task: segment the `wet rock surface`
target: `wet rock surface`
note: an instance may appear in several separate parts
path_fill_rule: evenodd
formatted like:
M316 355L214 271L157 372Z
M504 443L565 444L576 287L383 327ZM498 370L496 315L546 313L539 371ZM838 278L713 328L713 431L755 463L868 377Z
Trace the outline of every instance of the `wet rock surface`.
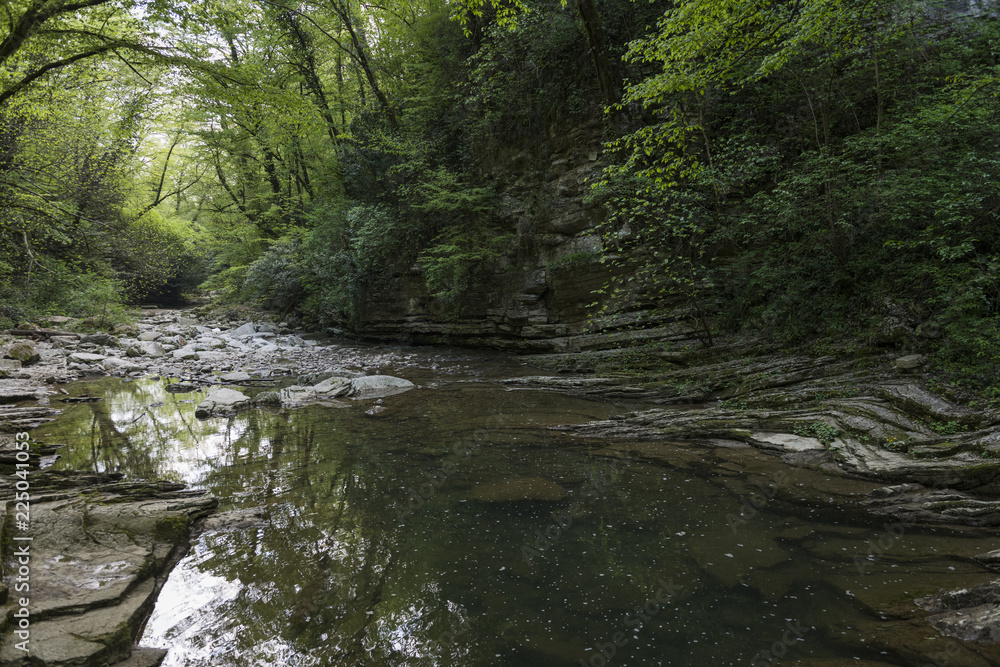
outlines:
M14 537L3 545L5 562L27 561L29 589L18 593L18 570L9 568L4 580L9 592L0 608L0 665L156 665L164 652L151 649L133 650L133 645L171 568L186 551L191 531L198 521L212 512L218 502L198 491L186 490L182 484L167 482L122 482L118 475L102 474L32 471L29 476L32 492L29 528L17 523L15 475L9 474L0 479L0 498L4 499L3 530ZM30 623L29 653L18 648L23 597L29 601Z

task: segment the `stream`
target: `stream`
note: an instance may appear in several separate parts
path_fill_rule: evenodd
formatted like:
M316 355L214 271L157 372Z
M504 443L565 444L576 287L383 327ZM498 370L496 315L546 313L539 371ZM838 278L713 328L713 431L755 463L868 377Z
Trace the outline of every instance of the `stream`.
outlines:
M168 649L167 666L332 665L453 665L457 666L616 665L935 664L917 645L934 632L916 620L915 597L992 581L991 573L968 559L991 545L980 530L889 524L856 505L877 484L786 464L758 449L645 442L647 456L626 456L604 439L574 435L571 427L641 408L641 404L576 397L550 390L512 389L496 381L537 372L517 359L460 351L406 349L396 366L379 370L415 382L415 390L377 400L332 400L292 410L256 409L230 417L194 418L200 393L167 393L164 378L106 378L65 385L70 395L103 397L100 401L67 405L59 419L38 429L40 440L66 443L54 468L123 472L127 479L169 478L209 492L222 502L162 590L140 644ZM510 479L539 493L539 499L511 502L499 497ZM941 637L942 651L956 640Z

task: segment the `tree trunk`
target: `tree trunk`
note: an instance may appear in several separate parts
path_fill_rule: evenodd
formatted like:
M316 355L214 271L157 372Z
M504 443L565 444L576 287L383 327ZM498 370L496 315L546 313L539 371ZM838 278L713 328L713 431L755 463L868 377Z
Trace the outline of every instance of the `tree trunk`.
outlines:
M584 25L585 32L596 74L600 95L606 107L615 104L619 99L619 86L618 79L608 55L604 32L600 14L594 0L576 0L577 8Z

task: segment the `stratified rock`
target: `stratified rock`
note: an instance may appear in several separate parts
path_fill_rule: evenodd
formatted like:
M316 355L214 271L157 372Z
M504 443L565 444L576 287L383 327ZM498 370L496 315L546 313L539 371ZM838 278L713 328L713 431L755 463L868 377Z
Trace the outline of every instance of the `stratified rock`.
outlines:
M88 364L92 364L102 362L107 358L106 355L82 352L76 352L68 356L69 361L77 363Z
M972 559L993 571L1000 571L1000 549L976 556Z
M81 340L82 343L90 343L108 347L116 347L118 344L118 339L113 335L106 333L94 333L83 336Z
M961 640L993 643L1000 642L1000 579L968 589L957 590L916 600L917 605L929 612L936 614L928 619L931 625L943 633Z
M9 387L4 387L0 389L0 404L13 403L26 400L37 400L39 396L48 393L43 389L32 387L21 388Z
M380 398L404 392L416 387L413 383L405 379L382 375L358 377L350 380L351 387L350 396L357 399Z
M1000 526L1000 500L981 498L950 489L930 489L918 484L901 484L872 491L864 503L873 513L883 516L888 516L909 523L937 523L979 526Z
M196 407L196 417L205 418L213 415L230 414L244 408L250 407L251 399L241 392L227 388L218 388L211 391L205 399Z
M549 480L539 477L524 477L506 480L499 482L483 484L475 488L472 493L473 498L481 501L498 503L530 500L555 502L564 499L568 493L563 487Z
M4 356L8 358L20 361L22 365L29 366L39 361L41 357L35 346L28 342L20 341L9 346Z
M109 475L36 472L32 473L31 542L17 540L23 533L15 526L5 528L13 538L4 542L3 561L14 561L18 549L28 545L32 574L30 602L30 655L15 648L14 624L4 625L0 663L6 666L35 665L109 665L127 659L170 568L186 550L192 523L214 510L217 500L204 497L202 492L184 490L183 485L169 482L135 483L114 482ZM8 619L20 609L19 599L12 595L0 609L0 618ZM11 480L0 481L0 499L12 499L15 491ZM5 580L13 592L16 572L12 570ZM2 520L13 521L13 511ZM135 658L150 658L140 652Z

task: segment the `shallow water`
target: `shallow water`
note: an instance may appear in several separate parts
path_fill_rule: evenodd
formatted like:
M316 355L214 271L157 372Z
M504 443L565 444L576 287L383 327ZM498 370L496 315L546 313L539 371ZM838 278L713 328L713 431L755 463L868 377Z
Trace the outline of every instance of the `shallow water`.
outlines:
M70 394L104 396L104 401L67 406L61 419L39 430L45 442L69 442L56 466L122 472L131 477L179 479L220 498L220 511L251 510L249 521L207 528L170 576L140 643L171 649L165 665L725 665L844 659L903 665L923 658L918 643L934 633L911 621L913 597L992 579L966 557L996 547L979 533L887 525L854 506L854 501L876 485L790 468L755 450L708 448L681 443L638 444L584 439L550 427L603 419L637 407L540 391L508 390L492 380L531 371L515 362L459 354L447 359L416 352L416 362L386 371L415 381L419 388L381 401L346 401L288 411L254 411L234 417L197 420L193 413L200 394L167 394L162 380L106 380L70 386ZM543 477L565 486L570 495L559 502L490 503L471 497L477 485L518 477Z

